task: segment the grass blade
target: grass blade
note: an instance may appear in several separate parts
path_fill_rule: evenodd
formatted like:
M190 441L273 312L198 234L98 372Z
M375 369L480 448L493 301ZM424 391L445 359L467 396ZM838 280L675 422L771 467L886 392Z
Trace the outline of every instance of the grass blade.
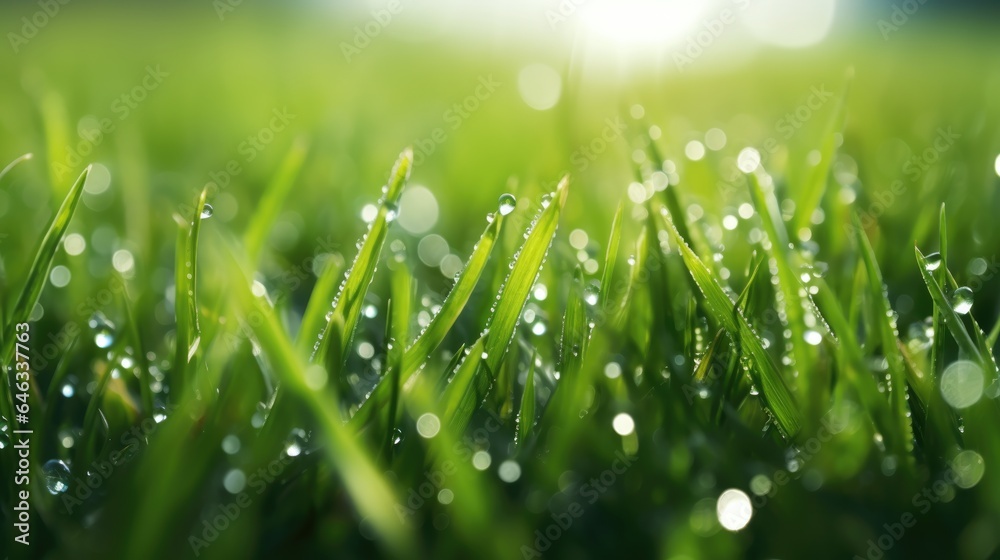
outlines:
M890 407L905 442L905 464L912 465L913 432L906 397L907 388L905 364L898 346L899 338L894 317L883 280L881 271L876 261L874 251L856 215L854 232L857 245L861 253L863 266L868 282L868 294L874 309L874 320L876 324L878 338L881 343L881 348L888 365L890 396Z
M198 239L207 197L207 188L199 196L190 221L176 214L174 218L179 224L175 258L175 311L176 331L175 354L172 374L173 382L177 384L177 394L182 393L189 383L189 366L198 350L200 343L199 309L197 298Z
M837 147L837 135L843 132L846 120L846 103L854 72L852 67L845 76L845 84L834 110L830 117L822 137L822 143L818 151L820 158L816 165L810 168L809 173L799 200L796 206L795 230L809 227L814 212L821 202L826 189Z
M614 217L611 228L611 233L609 238L605 255L605 266L601 277L600 294L600 301L602 306L606 309L612 304L609 300L615 266L617 261L621 235L623 227L624 202L620 202Z
M266 241L272 225L296 181L308 152L308 141L303 137L298 137L295 141L260 199L257 209L252 217L244 235L244 243L248 257L253 262L257 261Z
M760 389L760 394L784 433L793 438L799 431L801 424L801 415L793 397L783 377L764 348L760 339L744 316L728 297L711 272L690 248L675 227L671 218L664 209L659 213L663 218L666 229L678 248L685 264L694 282L702 292L707 308L714 318L752 359L754 365L750 369L754 382Z
M267 301L252 295L249 280L238 282L237 292L242 308L262 318L251 326L263 352L269 357L274 370L281 378L282 385L303 404L315 418L326 438L328 458L340 476L347 492L363 517L368 520L393 551L401 554L411 546L411 537L399 521L392 505L395 501L389 487L357 441L343 424L338 406L323 392L332 390L331 384L317 382L327 378L323 365L306 363L283 332Z
M31 153L27 153L10 162L7 166L0 170L0 181L15 167L19 164L33 157Z
M40 243L26 277L25 283L4 327L3 334L3 342L0 348L0 364L10 364L15 346L14 325L27 322L31 312L37 302L48 279L55 256L82 196L84 186L91 168L88 166L73 185L47 227L46 232ZM0 401L5 408L2 412L5 418L14 418L10 389L7 378L0 385Z
M338 376L361 314L364 299L374 274L382 247L388 234L389 226L398 213L398 203L411 169L413 158L412 149L407 148L401 154L392 171L376 218L363 239L361 247L344 281L340 291L334 301L332 313L315 347L311 361L328 365L329 371Z
M536 403L535 392L535 374L537 355L533 352L531 358L519 409L517 427L517 444L519 448L523 447L530 436L535 422L535 407Z
M761 217L762 224L770 242L765 248L768 255L773 261L778 282L778 289L783 297L778 302L779 310L784 312L786 316L785 326L791 331L791 345L795 368L800 374L795 376L800 389L800 394L812 404L817 404L821 399L821 390L815 390L812 383L814 367L815 353L806 341L806 317L800 293L804 292L801 282L789 263L787 252L789 240L781 215L777 200L772 192L765 193L756 173L748 173L747 177L750 187L751 197ZM821 407L812 407L811 410L819 411Z

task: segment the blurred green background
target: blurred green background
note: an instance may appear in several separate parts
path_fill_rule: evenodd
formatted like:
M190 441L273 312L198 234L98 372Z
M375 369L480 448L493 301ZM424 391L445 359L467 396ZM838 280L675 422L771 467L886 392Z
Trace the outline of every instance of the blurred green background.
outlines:
M1000 191L1000 45L996 12L976 4L953 10L924 3L900 25L890 3L837 2L834 18L808 45L787 49L760 39L742 2L716 2L685 9L682 2L625 2L616 20L603 4L531 3L408 4L235 2L91 3L75 0L63 5L31 34L30 21L43 7L31 2L0 5L0 27L9 42L0 51L0 163L34 153L0 185L0 249L6 293L20 285L47 220L81 170L92 161L99 164L69 231L87 250L57 256L55 274L33 316L45 333L84 324L98 308L122 324L122 311L88 301L114 282L115 268L135 285L139 325L157 357L171 355L175 212L188 213L198 193L214 180L212 228L225 235L243 231L269 181L296 140L309 144L304 170L273 229L260 273L299 309L306 304L313 270L293 282L283 275L319 250L349 263L391 162L406 145L418 155L410 184L428 187L404 202L395 237L416 245L432 233L443 237L448 247L414 263L414 276L430 290L443 294L456 270L442 255L468 256L501 192L515 193L526 226L529 205L568 172L573 186L551 260L556 271L577 260L568 235L579 228L600 244L608 237L615 206L628 198L636 167L650 166L645 150L651 136L674 170L669 177L693 217L737 249L723 257L737 270L746 267L745 241L722 221L750 199L744 187L731 183L741 151L750 146L765 154L763 165L788 190L806 176L838 100L846 88L847 119L827 196L874 220L867 224L903 334L932 312L911 248L935 246L938 206L948 204L951 265L963 284L979 283L973 315L992 326L997 314ZM608 555L623 550L635 557L738 556L790 558L806 549L823 558L861 551L882 522L899 516L886 495L864 500L880 486L869 470L851 484L814 494L799 489L757 519L753 543L722 539L698 546L706 505L685 495L682 506L665 505L669 491L649 492L649 503L633 508L628 498L645 493L640 473L560 546L558 556ZM993 518L977 517L970 503L960 502L932 513L937 529L910 536L897 556L919 553L984 558L996 549L996 537L984 537ZM376 549L345 527L313 519L308 527L268 536L259 555L287 549L303 555L327 554L349 541L344 557L366 557ZM698 465L736 480L731 452L747 451L754 464L782 460L736 445L724 452L698 433L685 443L703 450ZM544 497L511 491L502 514L540 518L517 527L523 534L545 526ZM835 272L850 237L833 229L804 239ZM220 298L224 267L201 269L206 301ZM92 534L105 539L128 514L119 508ZM544 356L555 354L558 312L552 309L551 339L536 343ZM229 542L213 551L221 556L254 554L249 544ZM70 529L39 528L40 539L90 530L86 519ZM44 553L72 557L72 541L62 538ZM385 331L382 314L363 329L371 341ZM444 556L461 556L467 549L447 544L427 547ZM427 542L448 542L444 532L425 525ZM67 405L66 418L83 416L85 400ZM44 386L55 365L44 358L38 372ZM967 544L951 545L968 525L975 529ZM459 329L475 334L480 323L466 317ZM582 462L600 473L606 454ZM715 486L715 474L703 474L693 485ZM378 277L373 293L386 293L387 279ZM210 243L203 259L224 258ZM477 292L475 302L488 302L492 294ZM54 437L45 453L61 453ZM508 248L521 235L508 230Z

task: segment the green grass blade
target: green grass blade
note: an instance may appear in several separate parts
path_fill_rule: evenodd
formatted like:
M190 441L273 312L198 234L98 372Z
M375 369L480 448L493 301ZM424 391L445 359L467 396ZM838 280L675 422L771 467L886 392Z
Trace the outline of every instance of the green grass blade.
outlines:
M412 374L431 354L441 343L465 307L488 261L494 247L502 231L503 216L498 213L497 217L489 224L476 245L466 265L442 305L440 310L407 350L404 360L404 371L408 375Z
M403 366L404 345L408 337L409 324L412 302L412 294L413 284L409 269L397 262L397 267L392 274L392 299L390 300L388 349L387 356L388 378L391 383L391 393L387 426L386 444L387 456L392 452L401 384L401 370Z
M528 371L518 413L517 432L517 439L516 444L520 449L524 446L531 434L535 421L535 408L536 404L535 389L535 374L537 354L533 353L531 357Z
M328 396L334 384L317 382L328 377L322 365L307 363L284 334L272 309L266 301L253 295L249 282L236 266L233 274L239 274L242 281L238 282L237 294L243 309L261 318L251 325L263 352L267 355L274 369L291 396L301 401L315 418L325 437L327 456L342 479L345 489L363 517L367 519L389 547L398 554L410 549L411 537L399 521L393 507L395 500L389 487L359 443L343 424L338 406Z
M846 75L844 87L824 131L821 145L819 149L820 159L818 163L809 170L809 174L796 207L795 231L809 227L813 214L820 204L825 193L837 146L837 135L843 132L846 119L846 107L847 99L854 72L852 67Z
M682 258L692 278L704 297L706 308L713 317L753 360L753 366L750 370L755 385L760 388L760 394L784 433L793 438L798 433L801 425L801 414L783 377L764 348L761 340L742 313L734 305L708 268L687 245L684 239L675 227L665 209L660 212L666 229L681 253Z
M558 225L560 215L568 194L568 177L564 177L553 195L543 199L543 210L530 228L525 241L516 255L510 272L507 276L485 330L485 334L476 344L459 369L460 373L471 375L474 380L460 379L461 385L454 387L450 383L446 391L446 396L450 391L452 404L457 404L450 412L453 416L450 424L458 430L467 425L475 404L485 398L503 361L510 343L516 334L516 327L531 290L539 275ZM482 361L481 368L465 364L470 361ZM476 355L481 346L481 357Z
M944 345L946 339L945 332L944 318L942 310L935 301L933 315L933 323L934 335L931 348L931 362L935 376L939 378L945 367ZM941 266L935 274L939 285L946 285L947 279L947 258L948 254L946 213L944 204L941 204L939 216L939 229Z
M149 369L149 361L145 351L145 347L138 327L138 323L129 294L125 278L121 277L119 279L123 288L121 296L125 308L128 332L135 352L136 362L140 370L139 382L140 386L140 396L143 407L142 417L150 417L153 413L154 404L151 386L151 377Z
M584 397L592 382L583 366L588 347L591 332L584 298L583 277L582 270L577 266L567 300L567 307L564 318L558 365L559 380L543 413L541 432L545 438L556 425L562 428L558 439L552 443L550 451L552 467L557 469L564 465L580 424L580 411L584 406Z
M915 247L916 258L921 275L936 306L940 308L945 323L963 353L984 367L984 373L995 371L995 365L990 363L986 356L988 355L979 348L968 331L959 314L955 311L944 292L941 286L928 269L927 265L928 259Z
M65 235L69 223L80 201L84 186L90 171L89 165L74 183L59 209L50 222L27 274L26 281L9 317L4 334L12 332L11 325L26 321L38 299L45 285L60 243ZM5 364L13 345L13 339L7 339L2 357Z
M14 326L27 321L47 282L57 252L70 222L81 199L84 187L91 168L88 166L74 183L48 226L26 276L25 283L5 325L2 333L3 341L0 351L0 364L10 364L14 354L15 345ZM0 412L6 419L14 418L13 402L8 379L4 379L0 386L0 404L5 408Z
M327 365L330 372L338 376L361 315L364 299L374 274L391 223L398 213L398 203L411 170L413 159L412 149L408 148L403 151L390 174L389 181L385 188L385 195L380 205L377 216L363 239L361 247L344 281L341 289L333 302L332 314L315 346L311 361Z
M296 347L303 351L310 351L316 334L322 329L331 302L335 296L342 268L334 258L328 258L325 263L317 281L312 291L302 319L296 341Z
M244 244L248 255L252 262L256 262L264 246L271 228L291 190L295 185L308 151L308 141L303 137L299 137L295 141L266 189L257 206L244 235Z
M456 321L468 302L488 262L489 258L502 230L504 216L499 214L487 227L473 251L468 261L438 312L427 326L405 352L400 383L406 384L419 368L439 346ZM390 391L390 385L380 382L351 419L351 424L357 428L363 427L384 406Z
M811 405L819 400L819 391L815 391L812 386L814 366L814 352L806 340L806 317L801 294L804 290L798 276L790 265L787 254L788 237L774 193L770 191L765 193L755 172L746 176L750 187L751 197L761 217L762 224L770 242L765 248L769 257L773 260L778 281L778 289L783 297L779 301L779 310L783 310L786 317L785 325L791 332L791 345L795 369L800 373L795 377L800 389L800 394L808 399ZM811 410L821 410L818 406Z
M199 196L190 220L175 214L175 220L179 224L175 258L175 310L176 332L175 353L172 374L173 382L177 383L176 394L181 394L189 382L189 366L197 352L200 345L199 309L197 295L198 244L202 219L207 197L207 188Z
M58 197L62 194L58 186L62 183L63 172L72 171L67 165L67 157L70 144L68 131L76 128L71 126L63 98L57 92L49 91L42 95L39 107L45 136L49 175L52 189Z
M465 356L445 390L441 398L442 406L442 424L454 428L454 433L461 433L478 402L476 385L481 367L486 367L483 359L486 337L481 337L465 352Z
M0 181L15 167L19 164L33 157L31 153L27 153L10 162L7 166L0 170Z
M615 267L617 261L621 235L623 227L624 203L622 200L617 209L611 227L611 233L609 238L605 255L605 266L601 277L600 294L600 301L602 306L606 309L612 304L609 300Z
M898 346L899 338L894 315L889 302L881 271L877 263L873 249L856 215L854 231L856 242L861 254L863 266L868 279L868 294L874 309L876 334L881 342L882 351L888 364L890 395L890 407L906 443L905 464L912 464L913 433L906 396L907 388L905 365Z

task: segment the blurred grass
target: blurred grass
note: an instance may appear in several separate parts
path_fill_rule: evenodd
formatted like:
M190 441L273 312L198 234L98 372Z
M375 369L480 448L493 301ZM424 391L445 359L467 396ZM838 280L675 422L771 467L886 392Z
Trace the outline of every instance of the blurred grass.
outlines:
M970 23L911 24L889 42L864 32L807 53L762 52L746 65L673 73L636 70L633 75L565 64L568 53L553 45L455 48L443 41L386 34L348 65L338 48L354 24L244 9L222 23L210 11L154 9L155 24L136 8L67 10L17 55L0 53L0 164L35 153L0 179L0 248L6 313L32 316L38 388L45 395L45 431L36 435L34 554L60 557L298 556L524 557L551 524L561 528L547 557L618 556L681 558L861 556L906 511L920 519L887 556L985 558L996 553L1000 505L993 342L978 327L997 322L998 185L993 163L1000 149L1000 66L990 30ZM409 182L429 187L440 213L434 229L469 266L449 299L452 277L415 256L422 237L392 224L403 178L385 174L392 159L407 144L417 151ZM92 161L111 182L85 192L66 232L84 237L83 253L35 249L73 179ZM550 112L528 109L517 92L517 70L541 58L563 74L563 98ZM940 377L959 358L979 364L988 396L958 411L941 398ZM69 462L74 476L97 476L93 495L67 505L82 483L72 479L68 494L48 494L41 464L53 458ZM750 526L737 533L720 528L716 500L729 487L756 497ZM916 498L960 460L962 482L984 464L986 474L969 489L950 486L926 512ZM455 130L442 114L490 76L501 85ZM251 501L205 549L191 545L212 518L239 497L239 476ZM333 358L309 365L308 351L329 310L342 322ZM58 168L80 133L105 118L114 126L77 165ZM30 296L51 265L64 266L73 278L65 287L46 286L39 306L13 303L27 281ZM573 153L601 135L609 119L620 119L629 129L583 167ZM167 74L124 119L115 100L141 83L151 67ZM726 146L695 162L682 154L711 127L725 130ZM98 349L87 321L100 310L117 329L112 347ZM816 87L835 94L798 127L785 126ZM765 175L739 173L737 155L748 145L762 151ZM945 129L958 134L927 166L908 167ZM970 316L955 313L948 296L960 285L977 286ZM517 209L482 229L501 192L517 194ZM365 245L362 211L391 184ZM569 171L573 184L538 214L542 198ZM810 443L833 414L839 433L815 451ZM339 308L328 308L337 284L360 249ZM629 200L636 188L654 192L659 170L671 185L640 204ZM282 127L261 149L242 142L274 123ZM848 67L855 71L841 116L838 101ZM932 274L923 256L939 249L943 271ZM440 312L412 353L399 353ZM371 391L385 414L360 404ZM448 139L423 150L439 126ZM91 456L110 465L110 475L92 467ZM775 492L754 493L762 475ZM215 209L201 224L205 201Z

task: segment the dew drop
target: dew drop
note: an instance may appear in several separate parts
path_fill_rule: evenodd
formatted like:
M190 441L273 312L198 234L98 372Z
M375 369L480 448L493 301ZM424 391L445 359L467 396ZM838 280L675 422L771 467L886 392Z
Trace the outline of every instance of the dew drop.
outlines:
M499 213L504 216L508 215L513 212L516 206L516 199L512 194L506 193L499 197Z
M951 296L951 303L955 312L963 315L968 313L971 309L973 305L973 293L971 289L963 286L956 289Z
M114 334L115 326L99 311L93 314L87 323L93 331L95 344L100 348L105 349L110 347L114 341Z
M932 271L936 270L941 267L942 262L942 258L940 253L934 252L926 255L925 269L928 271Z
M70 479L70 471L66 464L60 460L54 459L46 462L42 467L43 475L46 487L50 494L57 495L65 492L69 489Z
M204 206L200 216L202 220L210 218L214 215L214 209L211 205L206 203Z
M386 221L391 222L395 220L398 216L399 212L398 207L394 204L387 202L385 203L386 213Z

